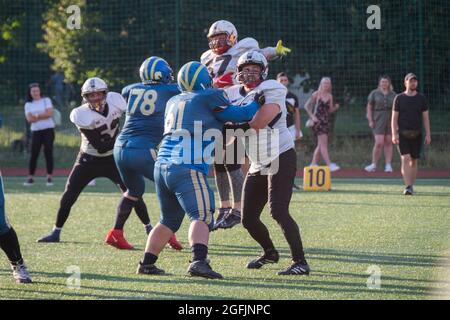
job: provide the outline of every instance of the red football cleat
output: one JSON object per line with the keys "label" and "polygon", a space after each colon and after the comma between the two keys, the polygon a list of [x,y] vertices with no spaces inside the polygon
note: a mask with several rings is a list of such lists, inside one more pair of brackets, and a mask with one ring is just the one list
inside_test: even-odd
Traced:
{"label": "red football cleat", "polygon": [[134,249],[133,245],[132,245],[126,241],[128,240],[125,239],[123,234],[123,230],[119,230],[111,229],[108,233],[106,239],[105,238],[105,243],[119,249],[127,250],[131,250]]}
{"label": "red football cleat", "polygon": [[169,239],[168,244],[169,246],[175,250],[181,251],[183,248],[181,244],[177,239],[175,234],[173,234],[173,236]]}

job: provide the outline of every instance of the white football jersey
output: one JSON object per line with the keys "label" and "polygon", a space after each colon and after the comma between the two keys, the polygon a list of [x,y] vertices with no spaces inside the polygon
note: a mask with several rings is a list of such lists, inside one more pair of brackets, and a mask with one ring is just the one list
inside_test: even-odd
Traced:
{"label": "white football jersey", "polygon": [[[125,100],[119,93],[113,92],[107,92],[106,103],[108,107],[108,114],[105,116],[91,109],[88,104],[84,104],[72,111],[70,115],[70,120],[75,124],[78,129],[96,130],[102,135],[108,135],[111,137],[117,137],[117,134],[120,129],[119,123],[122,115],[126,109],[127,105]],[[83,152],[93,156],[102,157],[113,155],[113,149],[104,153],[99,153],[89,142],[85,135],[80,131],[82,140],[80,150]]]}
{"label": "white football jersey", "polygon": [[[215,54],[211,49],[203,53],[201,57],[201,63],[207,67],[210,74],[213,79],[220,77],[224,74],[231,73],[235,74],[237,66],[237,62],[241,55],[248,51],[253,50],[258,50],[262,52],[268,59],[276,55],[275,49],[271,47],[260,49],[258,43],[255,39],[251,38],[244,38],[238,42],[226,52],[220,55]],[[236,79],[234,79],[234,80],[237,85]]]}
{"label": "white football jersey", "polygon": [[231,104],[244,106],[252,102],[257,93],[264,93],[265,104],[277,104],[281,108],[278,114],[267,127],[256,133],[255,130],[253,135],[243,138],[247,154],[250,160],[251,164],[249,172],[252,173],[260,171],[268,165],[282,153],[294,147],[294,143],[291,135],[286,125],[286,115],[287,111],[285,102],[287,90],[283,85],[274,80],[266,80],[247,94],[242,85],[238,85],[230,87],[225,90],[230,100]]}

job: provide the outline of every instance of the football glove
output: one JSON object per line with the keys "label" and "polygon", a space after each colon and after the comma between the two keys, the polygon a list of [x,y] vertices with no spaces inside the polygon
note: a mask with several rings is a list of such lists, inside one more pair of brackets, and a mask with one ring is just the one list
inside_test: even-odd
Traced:
{"label": "football glove", "polygon": [[275,48],[276,52],[277,55],[282,57],[287,55],[287,54],[291,52],[291,49],[288,48],[283,46],[283,44],[282,40],[279,40]]}

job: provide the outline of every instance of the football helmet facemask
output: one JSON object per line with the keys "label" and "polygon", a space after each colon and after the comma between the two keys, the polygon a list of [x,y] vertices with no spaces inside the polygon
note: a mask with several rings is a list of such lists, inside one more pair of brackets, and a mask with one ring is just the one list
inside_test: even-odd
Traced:
{"label": "football helmet facemask", "polygon": [[[86,103],[88,103],[89,107],[94,110],[99,111],[106,105],[106,99],[108,88],[105,82],[101,79],[97,77],[93,77],[86,80],[82,87],[81,94]],[[100,92],[104,93],[102,98],[93,100],[88,98],[88,95],[95,92]]]}
{"label": "football helmet facemask", "polygon": [[[268,75],[268,64],[267,60],[263,54],[257,51],[248,51],[241,56],[238,60],[237,65],[237,78],[239,82],[249,88],[253,88],[257,87],[260,83],[266,79]],[[249,65],[256,65],[260,67],[260,70],[254,71],[243,70],[245,66]]]}
{"label": "football helmet facemask", "polygon": [[211,26],[207,35],[209,42],[209,46],[212,51],[217,54],[222,54],[229,50],[233,46],[237,43],[238,34],[236,29],[234,25],[230,22],[225,20],[221,20],[214,22]]}

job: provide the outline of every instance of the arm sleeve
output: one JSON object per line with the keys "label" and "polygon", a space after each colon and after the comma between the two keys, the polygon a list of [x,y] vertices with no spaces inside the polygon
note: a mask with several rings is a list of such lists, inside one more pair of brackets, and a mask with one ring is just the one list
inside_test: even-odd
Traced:
{"label": "arm sleeve", "polygon": [[121,94],[126,101],[128,101],[129,97],[130,89],[131,89],[131,85],[124,87],[122,90]]}
{"label": "arm sleeve", "polygon": [[429,107],[428,102],[424,96],[421,97],[423,97],[422,100],[423,100],[421,110],[422,108],[422,112],[424,112],[429,110]]}
{"label": "arm sleeve", "polygon": [[293,97],[295,102],[294,106],[295,108],[299,108],[299,104],[297,96],[294,94],[292,94]]}
{"label": "arm sleeve", "polygon": [[50,98],[45,98],[45,109],[52,109],[53,107],[52,102]]}
{"label": "arm sleeve", "polygon": [[393,104],[393,110],[397,112],[401,111],[400,110],[399,105],[399,101],[398,96],[399,98],[398,94],[394,99]]}
{"label": "arm sleeve", "polygon": [[202,97],[213,113],[216,119],[222,122],[228,122],[226,121],[237,122],[242,122],[251,120],[257,111],[260,106],[257,102],[253,102],[245,106],[235,106],[230,104],[227,94],[224,90],[214,90],[207,94]]}
{"label": "arm sleeve", "polygon": [[219,121],[226,122],[230,121],[233,122],[241,122],[250,121],[259,109],[260,105],[255,101],[247,105],[243,106],[238,106],[230,105],[223,107],[218,107],[213,110],[215,116]]}
{"label": "arm sleeve", "polygon": [[80,130],[85,136],[89,142],[100,154],[105,153],[109,151],[114,148],[115,138],[116,138],[119,131],[120,130],[117,130],[115,136],[111,138],[108,134],[102,135],[101,132],[95,129],[90,130],[88,129],[80,129]]}
{"label": "arm sleeve", "polygon": [[281,110],[281,107],[285,102],[287,91],[287,89],[283,87],[279,86],[277,87],[265,89],[263,90],[265,99],[265,104],[277,104],[280,108]]}
{"label": "arm sleeve", "polygon": [[374,95],[375,91],[373,91],[369,94],[368,99],[368,104],[369,102],[372,106],[376,106],[375,105]]}
{"label": "arm sleeve", "polygon": [[274,60],[278,58],[275,47],[265,47],[267,48],[260,49],[260,52],[270,61]]}

